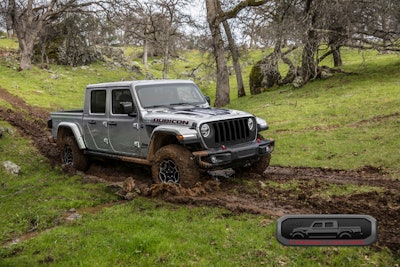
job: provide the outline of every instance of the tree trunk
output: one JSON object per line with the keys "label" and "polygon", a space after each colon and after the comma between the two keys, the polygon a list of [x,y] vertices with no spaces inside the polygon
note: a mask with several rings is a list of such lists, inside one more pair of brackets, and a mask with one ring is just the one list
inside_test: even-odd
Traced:
{"label": "tree trunk", "polygon": [[27,40],[24,38],[20,38],[20,36],[18,36],[19,40],[20,56],[20,69],[23,70],[29,69],[32,67],[32,63],[31,58],[33,54],[34,44],[35,39],[36,41],[36,36],[29,36]]}
{"label": "tree trunk", "polygon": [[5,16],[6,28],[8,37],[10,38],[14,36],[14,25],[13,20],[15,17],[15,11],[16,7],[15,0],[9,0],[8,3],[8,5]]}
{"label": "tree trunk", "polygon": [[167,79],[168,68],[169,52],[169,44],[167,41],[166,46],[165,48],[164,46],[163,53],[163,69],[162,71],[163,75],[163,79]]}
{"label": "tree trunk", "polygon": [[237,85],[238,91],[238,97],[242,97],[246,95],[245,93],[243,80],[242,76],[241,67],[239,60],[239,52],[234,40],[230,27],[227,21],[223,21],[223,25],[226,33],[229,44],[230,49],[232,56],[233,63],[236,76]]}
{"label": "tree trunk", "polygon": [[6,17],[6,23],[7,33],[7,37],[10,38],[14,37],[14,31],[11,17],[7,14]]}
{"label": "tree trunk", "polygon": [[23,14],[23,16],[19,14],[14,0],[13,0],[8,3],[13,6],[9,6],[11,13],[9,14],[12,19],[12,24],[16,34],[19,42],[20,54],[20,70],[30,69],[32,66],[32,62],[31,58],[33,54],[34,44],[38,37],[43,27],[43,22],[44,18],[36,18],[37,14],[33,12],[33,2],[29,1],[27,9]]}
{"label": "tree trunk", "polygon": [[143,51],[142,62],[147,68],[148,62],[148,41],[146,37],[145,37],[143,45]]}
{"label": "tree trunk", "polygon": [[340,49],[340,46],[332,45],[331,46],[332,54],[334,63],[334,67],[339,67],[343,65]]}
{"label": "tree trunk", "polygon": [[312,38],[309,33],[309,39],[307,43],[305,45],[303,49],[302,58],[302,63],[301,70],[302,76],[304,83],[305,83],[316,76],[317,72],[317,66],[314,59],[315,55],[315,47],[314,42]]}
{"label": "tree trunk", "polygon": [[217,6],[215,0],[206,0],[207,19],[211,33],[212,39],[213,50],[216,62],[216,99],[214,105],[217,107],[221,107],[229,104],[230,100],[230,95],[229,77],[227,65],[224,53],[224,44],[219,25],[220,25],[220,21],[217,18]]}
{"label": "tree trunk", "polygon": [[303,83],[307,83],[311,79],[315,78],[317,74],[317,65],[315,59],[315,55],[317,48],[318,44],[317,35],[316,31],[314,29],[316,21],[316,16],[315,11],[313,7],[314,0],[306,0],[305,16],[309,18],[309,23],[305,42],[302,55],[302,59],[301,72],[303,80]]}

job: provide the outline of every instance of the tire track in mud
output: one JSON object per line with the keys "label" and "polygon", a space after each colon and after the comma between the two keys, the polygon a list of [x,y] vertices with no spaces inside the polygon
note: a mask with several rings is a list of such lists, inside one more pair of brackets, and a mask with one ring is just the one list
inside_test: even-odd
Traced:
{"label": "tire track in mud", "polygon": [[11,104],[13,109],[4,108],[0,106],[0,117],[15,127],[24,136],[32,140],[33,144],[45,157],[49,159],[51,165],[53,166],[59,163],[60,153],[56,146],[49,144],[48,138],[51,134],[47,126],[47,119],[49,118],[49,114],[46,110],[28,105],[25,101],[17,96],[13,95],[6,90],[0,87],[0,98]]}
{"label": "tire track in mud", "polygon": [[[290,167],[276,167],[271,166],[263,176],[251,173],[244,174],[233,179],[223,179],[215,181],[206,177],[194,187],[190,189],[168,184],[152,184],[150,171],[144,167],[131,164],[109,161],[99,163],[94,162],[86,174],[80,173],[86,181],[111,183],[122,182],[129,177],[133,176],[140,191],[143,196],[163,199],[168,202],[191,206],[206,206],[223,207],[233,212],[242,213],[265,214],[276,218],[286,214],[368,214],[378,219],[378,242],[373,246],[380,247],[386,246],[393,251],[400,251],[400,237],[398,237],[400,218],[400,180],[392,178],[379,169],[368,166],[357,170],[336,170],[320,168]],[[48,158],[52,166],[60,164],[58,148],[47,141],[50,133],[46,122],[49,116],[48,111],[28,105],[25,101],[1,88],[0,89],[0,98],[11,104],[14,109],[0,108],[0,117],[18,129],[22,135],[31,139],[34,145],[44,156]],[[331,184],[338,185],[359,185],[376,187],[380,190],[338,196],[322,197],[321,193]],[[294,183],[294,187],[286,186]],[[274,181],[275,185],[269,183]]]}

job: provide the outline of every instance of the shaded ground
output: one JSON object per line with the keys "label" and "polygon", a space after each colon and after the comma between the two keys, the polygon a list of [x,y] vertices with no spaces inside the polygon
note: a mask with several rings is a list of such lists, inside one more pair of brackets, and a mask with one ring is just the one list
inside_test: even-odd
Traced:
{"label": "shaded ground", "polygon": [[[168,184],[160,185],[153,185],[150,178],[151,174],[148,168],[135,165],[109,161],[105,162],[94,162],[89,169],[83,176],[89,181],[98,181],[107,183],[122,182],[129,177],[133,178],[139,194],[151,197],[157,197],[169,202],[178,203],[183,205],[224,207],[235,212],[244,212],[277,216],[289,214],[365,214],[373,216],[378,222],[378,240],[373,246],[378,247],[386,246],[397,253],[400,249],[399,225],[400,221],[400,180],[394,180],[380,170],[372,167],[366,167],[358,170],[348,171],[317,168],[304,168],[270,167],[263,176],[251,173],[229,179],[214,180],[205,174],[204,180],[191,189],[187,189]],[[58,148],[48,142],[49,131],[47,127],[48,112],[39,108],[29,106],[21,99],[0,88],[0,98],[8,102],[13,106],[13,110],[0,107],[0,117],[7,121],[14,126],[25,136],[30,138],[37,149],[50,160],[51,165],[60,164]],[[366,192],[350,190],[348,194],[336,195],[331,189],[337,187],[347,188],[352,185],[367,187]]]}

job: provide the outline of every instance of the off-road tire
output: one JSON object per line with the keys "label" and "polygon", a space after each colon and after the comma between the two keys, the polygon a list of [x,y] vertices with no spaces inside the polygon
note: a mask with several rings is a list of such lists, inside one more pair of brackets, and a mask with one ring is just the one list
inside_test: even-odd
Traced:
{"label": "off-road tire", "polygon": [[[249,166],[248,165],[240,167],[241,168],[234,168],[234,169],[237,174],[241,174],[249,172],[249,171],[255,173],[262,175],[269,166],[271,158],[271,154],[269,153],[261,156]],[[257,138],[264,140],[264,137],[261,135],[257,135]]]}
{"label": "off-road tire", "polygon": [[63,140],[60,145],[61,153],[61,162],[67,166],[70,166],[80,171],[85,171],[87,170],[89,166],[89,162],[88,158],[84,155],[83,151],[79,148],[73,136],[66,136]]}
{"label": "off-road tire", "polygon": [[268,153],[260,157],[259,158],[257,161],[252,164],[251,168],[255,173],[259,174],[263,174],[268,167],[269,167],[271,156],[272,155]]}
{"label": "off-road tire", "polygon": [[182,185],[184,187],[189,188],[195,185],[199,181],[200,175],[199,169],[198,167],[192,158],[192,153],[187,149],[180,145],[172,144],[163,147],[156,152],[152,166],[152,173],[153,179],[155,183],[173,183]]}

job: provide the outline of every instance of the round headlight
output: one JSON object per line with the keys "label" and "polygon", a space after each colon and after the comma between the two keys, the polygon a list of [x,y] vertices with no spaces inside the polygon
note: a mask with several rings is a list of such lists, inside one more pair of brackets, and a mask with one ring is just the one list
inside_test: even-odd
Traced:
{"label": "round headlight", "polygon": [[248,121],[248,127],[250,131],[253,131],[255,126],[254,121],[252,118],[249,118]]}
{"label": "round headlight", "polygon": [[211,130],[209,125],[207,124],[203,124],[200,129],[201,135],[206,138],[210,136]]}

